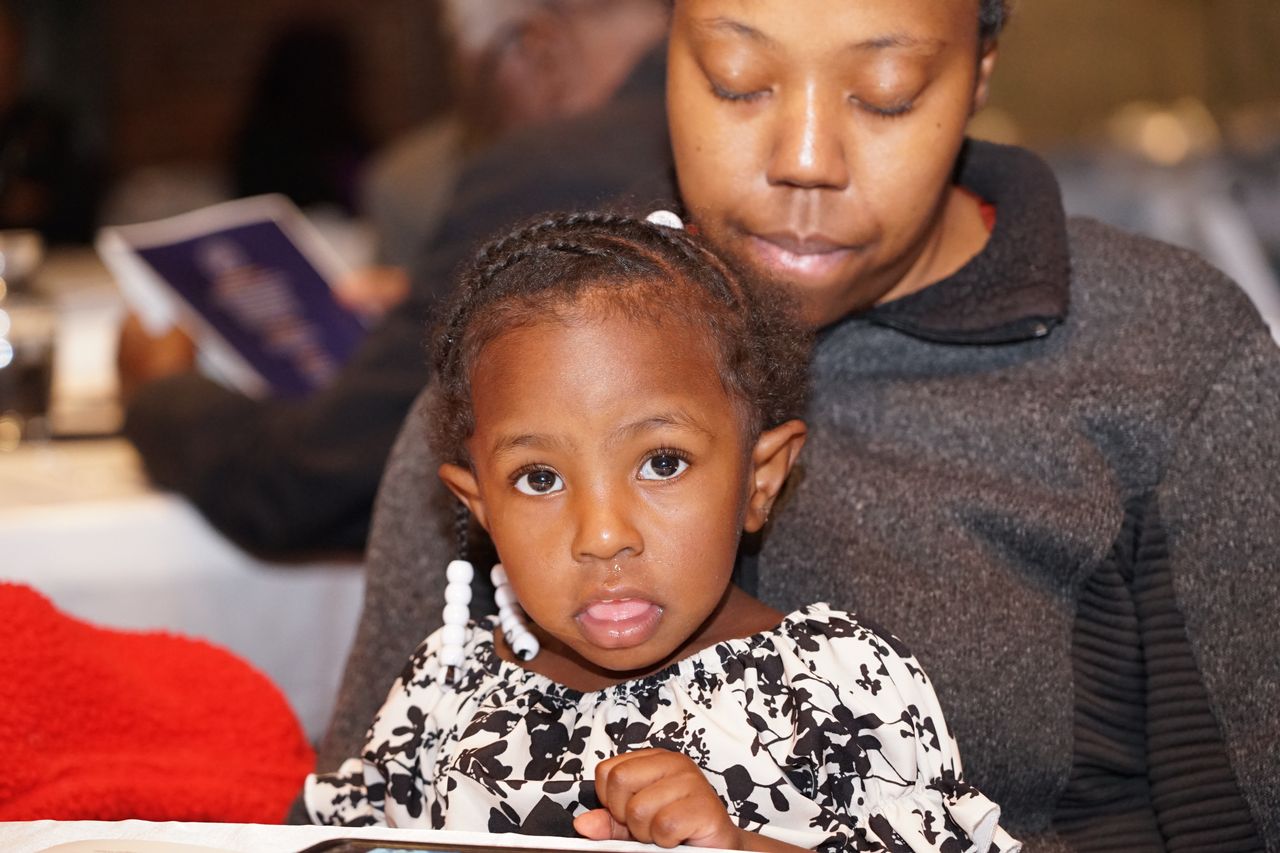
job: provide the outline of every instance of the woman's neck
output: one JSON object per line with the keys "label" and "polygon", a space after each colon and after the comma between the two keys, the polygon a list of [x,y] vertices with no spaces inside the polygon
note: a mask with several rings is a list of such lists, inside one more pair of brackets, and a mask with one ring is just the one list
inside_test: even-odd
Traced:
{"label": "woman's neck", "polygon": [[892,301],[914,293],[951,276],[985,248],[990,234],[982,213],[980,200],[966,189],[952,185],[940,207],[937,224],[933,229],[931,238],[922,249],[920,254],[899,282],[877,300],[877,304]]}

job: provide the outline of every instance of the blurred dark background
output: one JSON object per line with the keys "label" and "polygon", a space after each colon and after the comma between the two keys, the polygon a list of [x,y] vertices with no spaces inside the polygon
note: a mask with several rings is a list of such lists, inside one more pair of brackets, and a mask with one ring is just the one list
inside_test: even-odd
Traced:
{"label": "blurred dark background", "polygon": [[26,64],[30,88],[53,98],[73,114],[85,144],[99,150],[111,176],[120,176],[136,168],[175,161],[215,164],[226,160],[238,120],[247,107],[254,77],[275,35],[295,20],[333,24],[348,33],[355,60],[356,96],[375,140],[385,140],[411,125],[444,109],[449,102],[434,3],[429,0],[182,0],[9,0],[10,7],[28,31]]}
{"label": "blurred dark background", "polygon": [[[225,162],[238,119],[247,105],[254,73],[274,35],[290,21],[329,21],[347,30],[356,60],[357,98],[374,140],[380,142],[446,108],[449,103],[435,5],[431,0],[183,0],[7,0],[26,30],[28,87],[58,102],[73,118],[81,145],[99,154],[109,177],[145,166],[177,161],[214,164]],[[1138,100],[1168,105],[1188,96],[1199,100],[1220,125],[1245,134],[1280,106],[1280,1],[1264,0],[1021,0],[1005,38],[991,105],[999,120],[978,127],[1044,150],[1067,142],[1104,140],[1108,121],[1122,106]]]}
{"label": "blurred dark background", "polygon": [[[449,108],[451,99],[434,0],[1,0],[24,34],[21,88],[64,116],[82,171],[77,173],[98,221],[155,215],[237,194],[234,160],[260,87],[266,54],[282,31],[302,21],[346,39],[348,99],[318,99],[322,126],[346,125],[330,142],[333,171],[351,171],[361,158]],[[1221,190],[1227,203],[1240,205],[1275,268],[1280,254],[1280,83],[1280,3],[1275,0],[1020,0],[1003,41],[991,105],[975,122],[974,135],[1031,146],[1051,157],[1062,176],[1070,207],[1215,254],[1195,224],[1169,217],[1180,187],[1198,199]],[[178,185],[187,196],[180,204],[154,206],[155,188],[145,177],[159,169],[162,195]],[[317,89],[335,86],[324,74],[314,74]]]}

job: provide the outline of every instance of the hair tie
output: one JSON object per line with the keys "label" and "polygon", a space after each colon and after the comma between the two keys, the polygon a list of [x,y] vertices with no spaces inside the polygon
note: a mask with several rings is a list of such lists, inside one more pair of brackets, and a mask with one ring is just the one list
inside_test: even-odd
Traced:
{"label": "hair tie", "polygon": [[684,230],[684,224],[680,217],[675,213],[669,210],[659,209],[650,213],[645,217],[645,221],[652,224],[677,230]]}

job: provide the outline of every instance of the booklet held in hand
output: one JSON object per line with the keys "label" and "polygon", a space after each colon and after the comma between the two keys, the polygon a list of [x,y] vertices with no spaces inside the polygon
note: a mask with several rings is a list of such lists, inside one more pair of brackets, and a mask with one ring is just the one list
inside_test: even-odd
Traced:
{"label": "booklet held in hand", "polygon": [[305,397],[328,382],[354,352],[366,332],[359,317],[336,300],[331,287],[346,271],[341,260],[289,199],[277,194],[231,201],[159,221],[101,229],[95,246],[146,330],[155,336],[178,324],[194,339],[206,364],[228,384],[252,396]]}

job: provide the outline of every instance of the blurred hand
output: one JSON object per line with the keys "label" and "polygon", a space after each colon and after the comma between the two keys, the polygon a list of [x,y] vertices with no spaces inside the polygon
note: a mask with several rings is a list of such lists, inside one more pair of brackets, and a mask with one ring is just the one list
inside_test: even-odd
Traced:
{"label": "blurred hand", "polygon": [[117,359],[121,397],[127,403],[144,383],[168,376],[189,371],[194,367],[196,354],[194,344],[186,334],[176,327],[158,338],[147,333],[136,315],[128,314],[121,330]]}
{"label": "blurred hand", "polygon": [[379,319],[403,302],[408,295],[410,287],[409,276],[403,268],[391,266],[371,266],[351,272],[334,286],[334,294],[338,301],[349,309],[369,319]]}
{"label": "blurred hand", "polygon": [[582,835],[593,840],[633,840],[671,847],[681,844],[693,846],[744,849],[744,834],[733,822],[700,768],[686,755],[661,749],[650,749],[618,755],[597,765],[595,776],[597,798],[604,807],[579,815],[574,822],[575,829]]}

